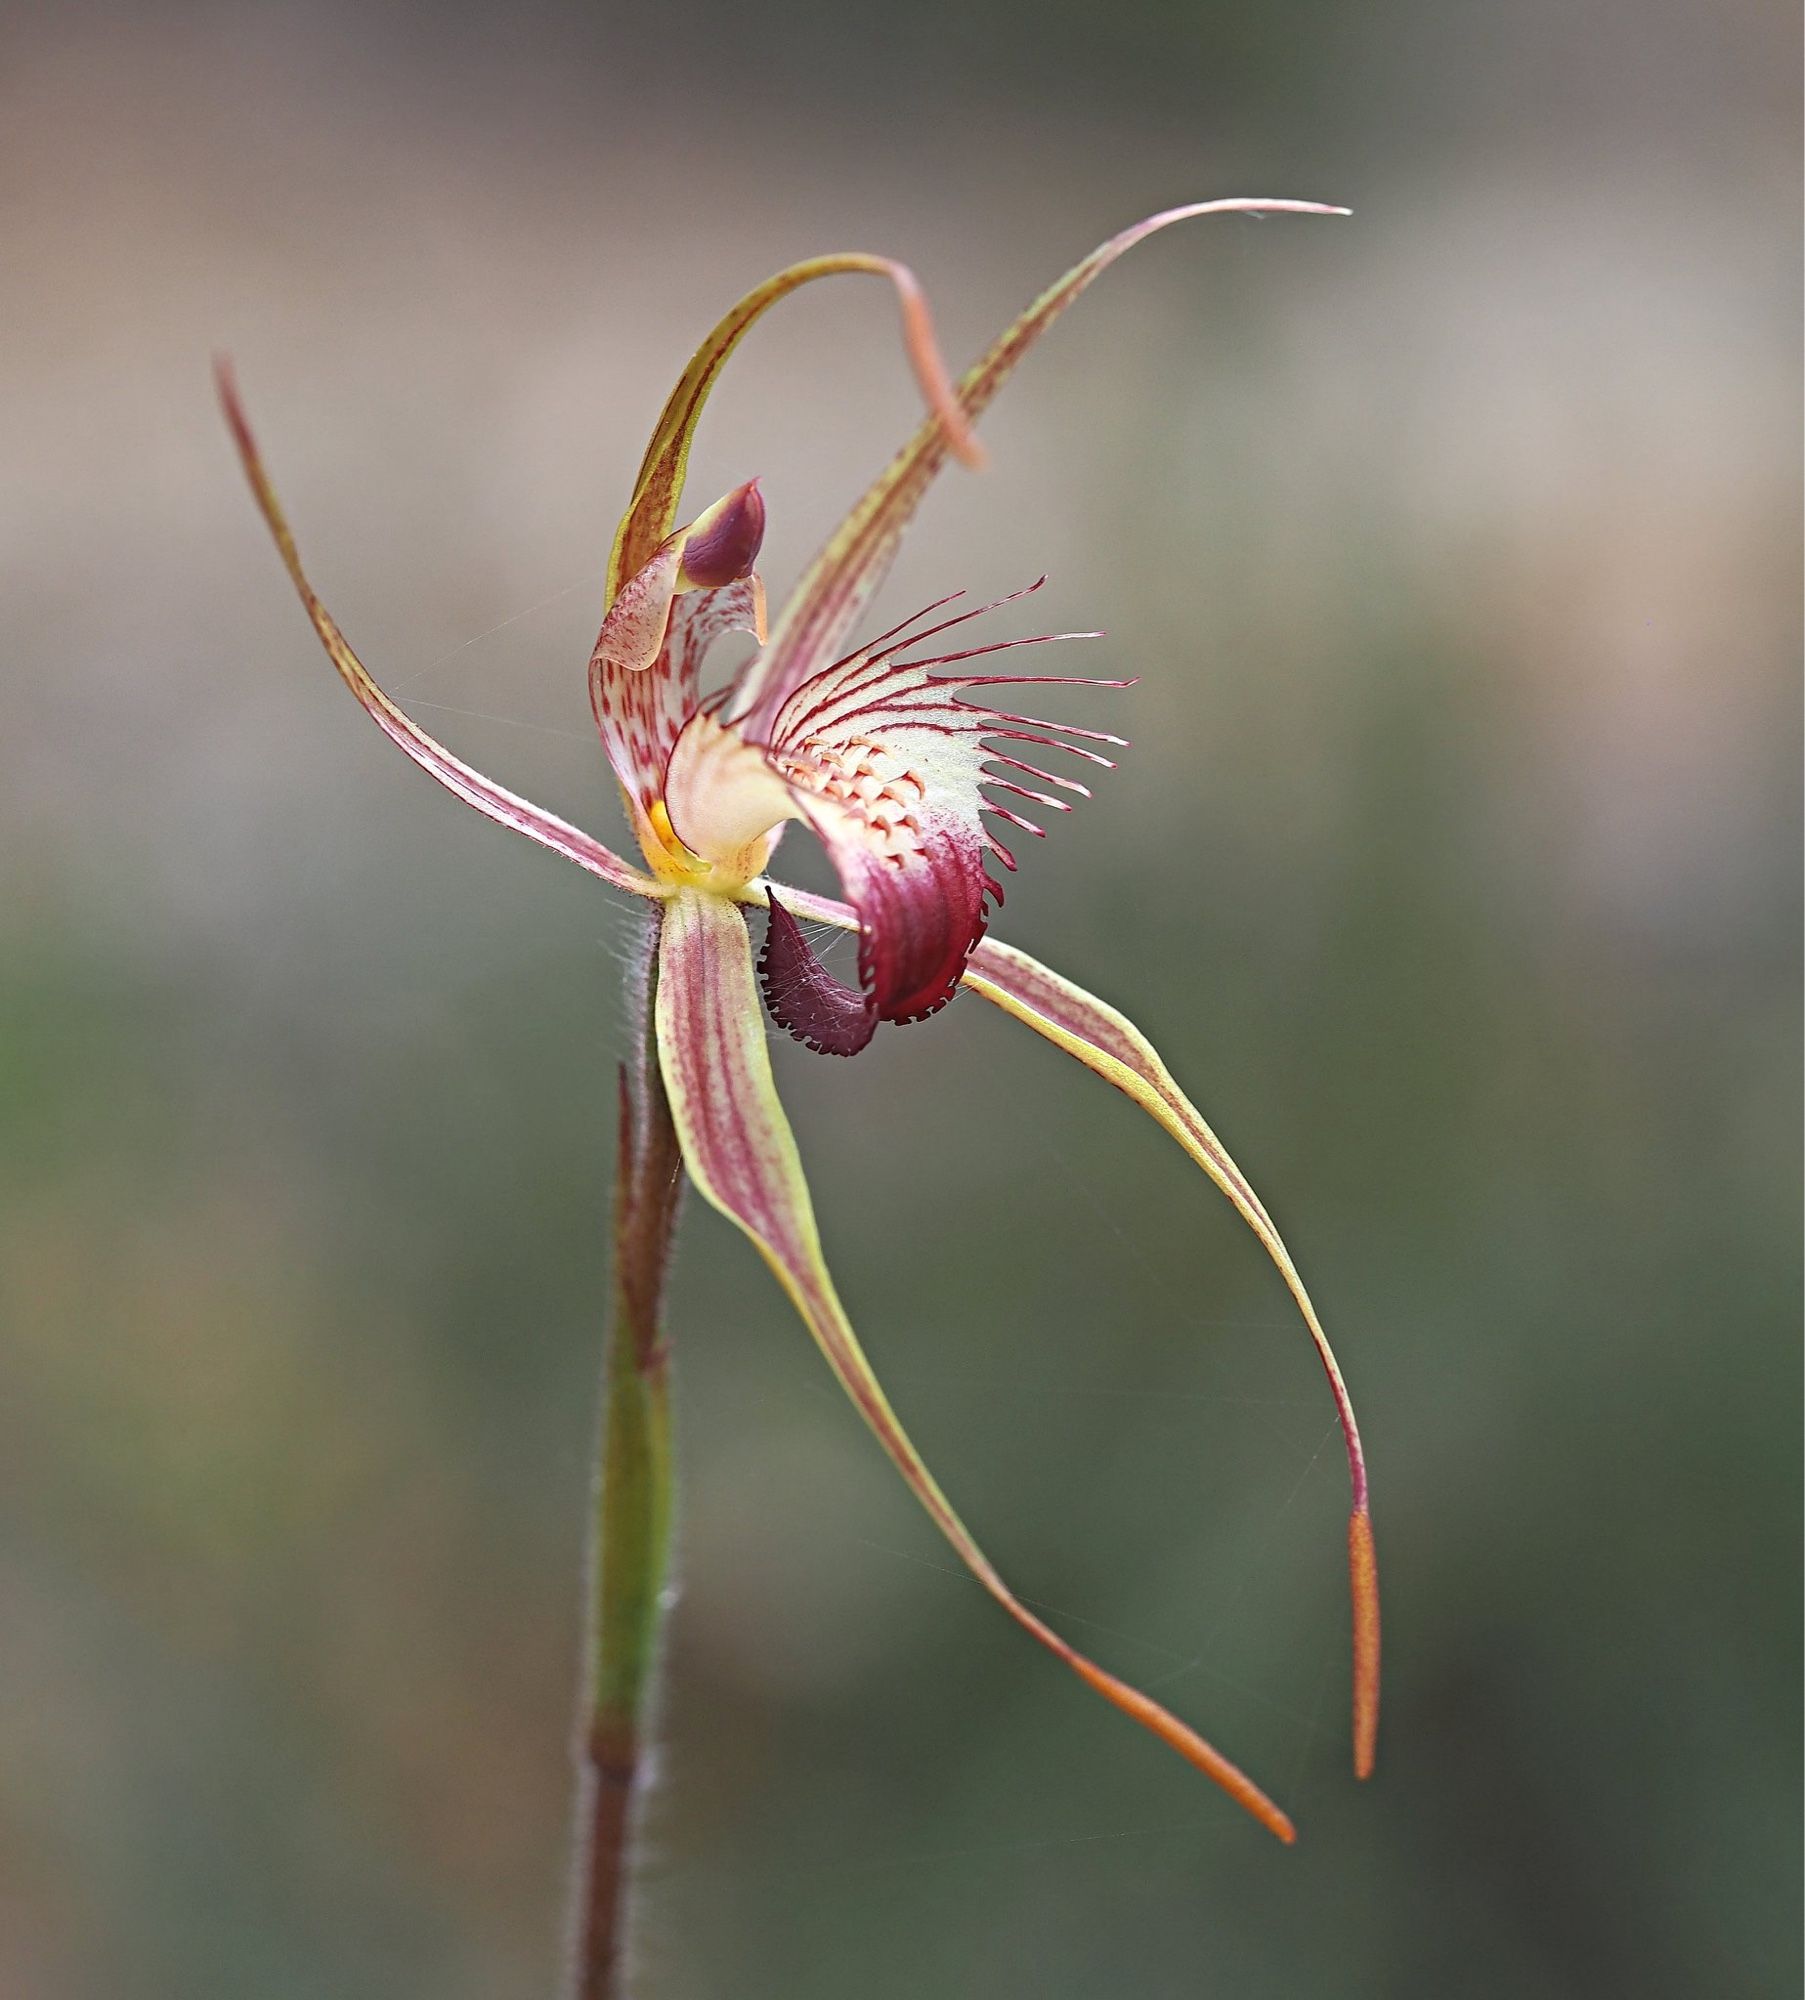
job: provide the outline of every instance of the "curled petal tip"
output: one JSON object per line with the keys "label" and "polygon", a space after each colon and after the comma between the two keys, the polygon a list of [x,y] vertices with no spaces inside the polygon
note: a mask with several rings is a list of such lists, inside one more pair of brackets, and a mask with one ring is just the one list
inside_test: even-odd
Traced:
{"label": "curled petal tip", "polygon": [[256,450],[240,400],[235,368],[230,356],[222,351],[212,356],[212,369],[216,393],[240,454],[248,460],[256,456]]}
{"label": "curled petal tip", "polygon": [[694,588],[714,589],[739,581],[751,573],[761,548],[766,522],[765,505],[756,478],[735,489],[700,515],[685,540],[680,582]]}
{"label": "curled petal tip", "polygon": [[1239,197],[1188,205],[1180,209],[1165,212],[1167,219],[1221,212],[1264,213],[1283,213],[1348,217],[1353,212],[1344,206],[1293,198]]}
{"label": "curled petal tip", "polygon": [[987,454],[971,428],[970,416],[946,368],[930,312],[917,280],[904,266],[890,266],[901,300],[905,343],[913,371],[926,402],[938,418],[949,450],[968,470],[981,471],[988,462]]}
{"label": "curled petal tip", "polygon": [[1353,1708],[1355,1773],[1360,1780],[1370,1777],[1375,1766],[1380,1694],[1380,1615],[1376,1556],[1370,1512],[1362,1505],[1350,1515],[1348,1538],[1350,1583],[1353,1609]]}

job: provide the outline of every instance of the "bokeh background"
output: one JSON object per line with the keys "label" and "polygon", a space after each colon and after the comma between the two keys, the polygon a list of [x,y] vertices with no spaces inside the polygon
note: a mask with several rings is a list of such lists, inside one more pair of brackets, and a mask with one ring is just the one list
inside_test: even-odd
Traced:
{"label": "bokeh background", "polygon": [[[1302,1823],[1291,1853],[1078,1687],[955,1573],[741,1240],[692,1206],[673,1288],[683,1479],[681,1574],[639,1940],[644,2000],[1790,1994],[1798,1990],[1798,24],[1767,4],[1145,0],[401,9],[346,5],[24,10],[0,68],[0,565],[0,1991],[10,2000],[489,2000],[554,1992],[626,919],[590,881],[467,814],[394,756],[331,677],[254,518],[208,392],[208,355],[229,347],[319,585],[387,684],[482,766],[604,831],[617,823],[582,691],[604,551],[652,415],[695,339],[738,291],[799,254],[862,246],[914,261],[959,359],[1103,234],[1177,199],[1238,192],[1344,200],[1352,222],[1212,220],[1142,248],[1057,329],[986,423],[994,469],[936,491],[883,605],[1054,579],[1018,624],[1104,626],[1088,669],[1142,681],[1065,707],[1137,747],[1012,883],[1001,931],[1132,1009],[1278,1212],[1338,1339],[1369,1433],[1387,1588],[1388,1711],[1378,1780],[1348,1774],[1341,1467],[1321,1378],[1257,1245],[1154,1128],[1089,1075],[973,1000],[845,1065],[776,1050],[844,1293],[930,1462],[1023,1592],[1249,1763]],[[773,580],[790,576],[916,414],[884,294],[852,284],[804,294],[749,340],[701,434],[695,494],[765,475]]]}

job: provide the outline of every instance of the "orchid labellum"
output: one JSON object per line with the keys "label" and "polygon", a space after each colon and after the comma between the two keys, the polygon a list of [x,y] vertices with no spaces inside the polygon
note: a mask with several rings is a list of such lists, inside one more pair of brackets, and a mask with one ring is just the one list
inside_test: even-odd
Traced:
{"label": "orchid labellum", "polygon": [[[740,300],[699,348],[660,416],[607,564],[605,614],[587,673],[593,710],[643,862],[639,867],[471,768],[413,723],[375,684],[309,585],[225,369],[220,390],[251,484],[302,601],[339,673],[385,734],[456,796],[651,907],[657,932],[651,1029],[656,1058],[623,1125],[622,1161],[649,1208],[635,1223],[623,1192],[619,1306],[647,1377],[663,1362],[653,1323],[672,1202],[657,1198],[657,1118],[665,1118],[688,1176],[761,1250],[866,1423],[967,1567],[1008,1614],[1095,1690],[1206,1773],[1284,1841],[1293,1825],[1254,1782],[1188,1725],[1075,1650],[1011,1592],[924,1465],[870,1369],[826,1267],[795,1143],[773,1086],[765,1016],[815,1050],[850,1057],[884,1025],[923,1022],[968,988],[1065,1049],[1149,1111],[1223,1192],[1259,1237],[1295,1300],[1329,1379],[1352,1473],[1353,1761],[1363,1777],[1374,1764],[1380,1632],[1366,1477],[1355,1419],[1340,1372],[1301,1279],[1264,1206],[1147,1040],[1120,1012],[985,931],[999,893],[990,865],[1015,866],[994,824],[1041,832],[1022,808],[1064,810],[1119,738],[1038,719],[1050,679],[988,670],[1012,640],[982,640],[978,612],[943,602],[873,638],[860,636],[866,610],[927,487],[949,457],[980,461],[971,426],[1033,342],[1124,251],[1172,222],[1225,210],[1342,214],[1314,203],[1235,199],[1156,214],[1105,243],[1043,294],[956,384],[947,376],[913,275],[886,259],[840,254],[792,266]],[[766,505],[754,480],[682,521],[685,468],[697,423],[724,364],[755,321],[797,287],[841,272],[884,276],[899,295],[908,349],[930,411],[821,550],[770,626],[758,566]],[[791,821],[819,837],[844,884],[844,903],[780,886],[766,870]],[[817,958],[798,918],[857,932],[857,984],[835,979]],[[738,632],[757,647],[725,688],[705,694],[701,671],[712,644]],[[611,1450],[662,1451],[662,1428],[610,1435]]]}

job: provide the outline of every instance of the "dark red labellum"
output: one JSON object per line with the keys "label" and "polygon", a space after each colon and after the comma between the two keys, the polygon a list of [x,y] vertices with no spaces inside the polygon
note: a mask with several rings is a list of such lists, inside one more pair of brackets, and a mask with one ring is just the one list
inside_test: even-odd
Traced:
{"label": "dark red labellum", "polygon": [[875,1005],[867,995],[836,980],[824,969],[794,917],[770,894],[768,927],[758,964],[760,986],[773,1021],[816,1053],[851,1056],[868,1044],[879,1021]]}

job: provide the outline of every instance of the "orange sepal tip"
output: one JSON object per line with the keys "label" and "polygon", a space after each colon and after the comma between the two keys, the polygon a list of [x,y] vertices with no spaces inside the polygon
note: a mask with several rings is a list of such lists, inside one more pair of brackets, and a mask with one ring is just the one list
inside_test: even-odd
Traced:
{"label": "orange sepal tip", "polygon": [[1354,1766],[1357,1778],[1368,1779],[1375,1768],[1380,1696],[1380,1615],[1376,1554],[1370,1513],[1362,1506],[1350,1515],[1348,1535],[1349,1567],[1353,1614],[1353,1696]]}
{"label": "orange sepal tip", "polygon": [[1287,1814],[1242,1770],[1160,1704],[1054,1640],[1052,1644],[1085,1683],[1202,1772],[1287,1846],[1296,1842],[1296,1828]]}

